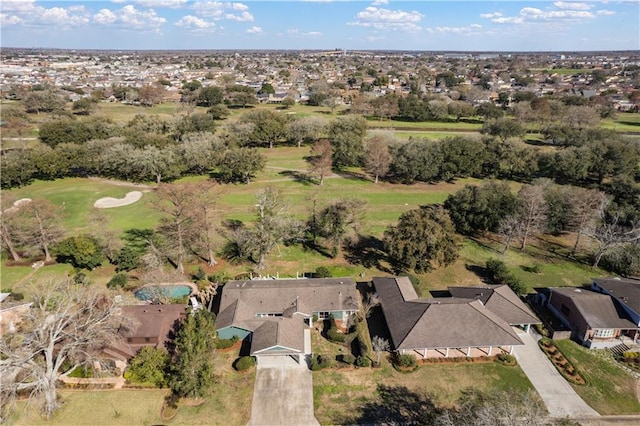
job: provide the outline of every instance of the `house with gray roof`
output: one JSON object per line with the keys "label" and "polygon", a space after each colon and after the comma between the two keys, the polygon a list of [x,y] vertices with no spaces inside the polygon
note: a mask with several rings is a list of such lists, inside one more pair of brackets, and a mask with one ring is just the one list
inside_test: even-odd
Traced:
{"label": "house with gray roof", "polygon": [[612,296],[582,288],[566,287],[549,288],[550,294],[547,304],[548,308],[566,326],[572,330],[572,337],[587,348],[600,349],[615,346],[622,343],[625,335],[636,341],[638,334],[638,325],[631,321],[627,313],[620,303]]}
{"label": "house with gray roof", "polygon": [[324,278],[320,279],[243,280],[227,282],[222,289],[220,303],[216,320],[219,337],[224,339],[237,338],[250,341],[250,352],[260,363],[260,357],[289,357],[301,364],[311,352],[310,341],[311,318],[326,319],[332,317],[339,323],[344,323],[357,312],[359,306],[355,283],[350,278]]}
{"label": "house with gray roof", "polygon": [[592,284],[591,288],[595,291],[610,295],[616,299],[626,311],[631,321],[640,327],[640,280],[632,279],[625,279],[616,277],[614,278],[596,278],[592,279]]}
{"label": "house with gray roof", "polygon": [[[508,306],[514,298],[510,296],[506,290],[490,288],[461,288],[458,293],[464,297],[455,297],[456,290],[451,287],[453,297],[420,298],[407,277],[385,277],[372,279],[390,334],[394,349],[402,354],[411,354],[422,358],[467,357],[490,356],[505,352],[512,353],[514,346],[523,344],[510,323],[502,315],[515,318],[516,324],[530,324],[538,321],[519,300],[514,306]],[[494,311],[484,303],[493,298]]]}

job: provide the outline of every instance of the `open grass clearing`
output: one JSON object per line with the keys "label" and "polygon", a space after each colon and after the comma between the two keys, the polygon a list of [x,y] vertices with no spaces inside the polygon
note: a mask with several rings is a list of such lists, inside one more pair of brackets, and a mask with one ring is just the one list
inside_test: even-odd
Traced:
{"label": "open grass clearing", "polygon": [[426,122],[417,122],[390,120],[368,120],[367,122],[369,129],[391,129],[406,130],[429,131],[445,131],[462,132],[469,131],[476,132],[482,128],[482,123],[471,123],[462,121],[456,122],[455,121],[449,122],[432,121]]}
{"label": "open grass clearing", "polygon": [[587,385],[571,385],[583,400],[602,415],[613,415],[640,414],[640,404],[636,391],[639,381],[617,365],[613,359],[611,353],[605,350],[592,350],[585,348],[570,340],[555,340],[554,343],[576,368],[587,381]]}
{"label": "open grass clearing", "polygon": [[417,371],[407,374],[397,372],[385,358],[380,369],[361,368],[357,369],[335,369],[323,370],[313,373],[314,387],[314,405],[316,417],[321,424],[342,424],[351,420],[358,416],[359,411],[366,403],[380,401],[377,389],[379,384],[392,387],[405,387],[412,392],[429,395],[438,406],[454,406],[464,389],[473,388],[488,392],[495,391],[524,392],[533,390],[532,385],[518,366],[508,367],[493,362],[483,363],[437,364],[421,366]]}

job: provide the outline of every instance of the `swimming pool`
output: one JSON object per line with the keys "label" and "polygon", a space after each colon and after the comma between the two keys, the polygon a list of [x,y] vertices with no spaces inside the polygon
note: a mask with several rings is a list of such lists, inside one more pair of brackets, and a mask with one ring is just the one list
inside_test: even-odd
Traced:
{"label": "swimming pool", "polygon": [[193,289],[187,285],[150,285],[141,288],[135,292],[135,297],[141,300],[146,301],[161,298],[178,299],[191,294]]}

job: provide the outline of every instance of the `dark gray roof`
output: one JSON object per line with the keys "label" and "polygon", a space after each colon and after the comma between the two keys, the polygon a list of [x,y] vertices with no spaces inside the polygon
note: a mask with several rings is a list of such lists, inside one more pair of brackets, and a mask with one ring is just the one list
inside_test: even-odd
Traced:
{"label": "dark gray roof", "polygon": [[599,278],[592,280],[598,285],[621,302],[625,304],[635,312],[640,314],[640,281],[638,280],[617,278]]}
{"label": "dark gray roof", "polygon": [[261,351],[276,347],[287,349],[291,352],[304,352],[304,333],[303,322],[296,318],[290,318],[280,317],[278,318],[271,318],[265,321],[257,328],[253,332],[251,344],[251,355]]}
{"label": "dark gray roof", "polygon": [[541,322],[536,316],[519,298],[507,285],[496,285],[494,286],[462,287],[449,287],[449,291],[453,297],[471,299],[478,299],[492,312],[497,315],[511,325],[535,324]]}
{"label": "dark gray roof", "polygon": [[331,311],[358,311],[358,298],[355,283],[350,278],[328,278],[326,279],[257,280],[237,281],[229,281],[222,289],[221,301],[217,321],[218,328],[235,325],[252,331],[263,322],[255,314],[284,314],[291,315],[296,312],[309,315],[314,312]]}
{"label": "dark gray roof", "polygon": [[423,299],[417,298],[405,299],[404,294],[413,297],[407,289],[405,279],[392,277],[373,278],[374,286],[378,295],[395,349],[406,349],[489,346],[506,345],[521,345],[521,341],[508,323],[483,305],[479,300],[455,297]]}
{"label": "dark gray roof", "polygon": [[611,296],[589,290],[570,287],[562,287],[560,288],[549,288],[553,292],[551,297],[553,300],[553,293],[557,293],[571,299],[581,315],[585,320],[591,329],[605,328],[624,329],[634,329],[638,327],[629,320],[625,311]]}

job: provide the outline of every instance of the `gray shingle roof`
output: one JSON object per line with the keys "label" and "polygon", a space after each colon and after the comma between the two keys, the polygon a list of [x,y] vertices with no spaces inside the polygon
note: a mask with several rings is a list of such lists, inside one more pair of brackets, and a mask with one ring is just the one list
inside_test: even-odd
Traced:
{"label": "gray shingle roof", "polygon": [[251,355],[275,347],[286,348],[294,352],[298,352],[302,353],[304,350],[304,333],[303,322],[296,318],[290,318],[281,317],[277,318],[271,318],[263,323],[253,331],[251,346]]}
{"label": "gray shingle roof", "polygon": [[400,349],[494,346],[502,345],[507,346],[523,344],[509,324],[483,305],[482,301],[466,298],[435,298],[427,299],[413,298],[408,300],[403,296],[412,294],[407,290],[405,280],[391,277],[373,279],[374,286],[378,294],[394,347]]}
{"label": "gray shingle roof", "polygon": [[557,293],[562,295],[571,299],[576,307],[591,329],[605,328],[622,329],[634,329],[638,327],[629,320],[624,310],[611,296],[588,290],[569,287],[562,287],[560,288],[550,288],[553,297],[553,293]]}
{"label": "gray shingle roof", "polygon": [[478,299],[492,312],[497,315],[511,325],[533,324],[542,323],[536,316],[518,297],[507,285],[498,285],[494,286],[462,287],[449,287],[449,291],[454,298]]}
{"label": "gray shingle roof", "polygon": [[638,280],[613,278],[601,278],[592,280],[601,287],[609,292],[613,296],[625,304],[635,312],[640,314],[640,281]]}

